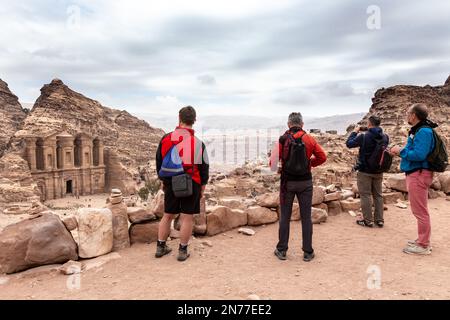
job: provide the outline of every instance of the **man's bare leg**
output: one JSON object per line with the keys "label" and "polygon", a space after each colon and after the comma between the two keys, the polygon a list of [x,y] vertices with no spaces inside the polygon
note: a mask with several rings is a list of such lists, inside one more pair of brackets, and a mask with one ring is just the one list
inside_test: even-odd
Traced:
{"label": "man's bare leg", "polygon": [[188,244],[191,237],[193,228],[194,218],[192,214],[181,214],[180,219],[181,226],[180,233],[180,242],[183,246]]}
{"label": "man's bare leg", "polygon": [[180,233],[180,246],[178,258],[179,261],[183,261],[187,259],[190,255],[187,251],[187,247],[189,243],[190,238],[192,234],[194,219],[193,215],[191,214],[181,214],[180,219],[181,226]]}
{"label": "man's bare leg", "polygon": [[170,234],[170,230],[172,221],[175,219],[176,215],[172,214],[164,213],[164,214],[159,224],[158,235],[158,240],[162,241],[166,241]]}
{"label": "man's bare leg", "polygon": [[175,214],[169,214],[165,213],[159,224],[158,233],[158,239],[157,248],[156,252],[155,257],[159,258],[171,252],[171,250],[166,244],[167,239],[170,234],[171,223],[176,216]]}

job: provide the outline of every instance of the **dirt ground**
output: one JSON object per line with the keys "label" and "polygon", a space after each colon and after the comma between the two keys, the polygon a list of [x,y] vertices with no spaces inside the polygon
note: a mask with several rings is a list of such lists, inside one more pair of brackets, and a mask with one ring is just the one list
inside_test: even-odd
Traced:
{"label": "dirt ground", "polygon": [[[194,239],[191,244],[191,258],[182,263],[176,261],[176,249],[172,254],[161,259],[154,258],[155,243],[136,245],[120,252],[121,258],[111,261],[99,268],[89,270],[81,274],[79,289],[68,289],[66,284],[68,277],[54,272],[31,276],[12,275],[0,277],[0,299],[186,299],[190,300],[205,299],[245,299],[252,293],[264,299],[450,299],[450,202],[442,198],[430,201],[433,232],[432,238],[433,252],[431,256],[410,256],[401,252],[407,240],[416,238],[416,223],[410,211],[390,205],[385,213],[386,226],[382,229],[377,228],[371,229],[360,227],[354,223],[355,218],[346,213],[331,218],[325,223],[314,227],[314,245],[317,258],[310,263],[302,262],[300,222],[292,222],[290,246],[287,261],[279,261],[272,253],[277,240],[277,224],[254,228],[256,235],[250,237],[242,235],[235,230],[206,239],[212,241],[212,247],[201,245],[205,238]],[[375,285],[368,285],[368,280],[377,273],[380,277],[379,288]],[[179,243],[174,239],[169,245],[175,249]]]}

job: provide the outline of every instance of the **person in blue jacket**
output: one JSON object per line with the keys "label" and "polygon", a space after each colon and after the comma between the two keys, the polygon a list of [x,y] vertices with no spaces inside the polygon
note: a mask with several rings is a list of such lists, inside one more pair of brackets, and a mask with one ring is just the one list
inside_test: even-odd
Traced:
{"label": "person in blue jacket", "polygon": [[433,129],[438,125],[428,119],[428,110],[426,105],[422,104],[414,104],[408,110],[406,114],[407,120],[411,126],[407,143],[405,147],[394,146],[390,151],[392,155],[396,155],[401,157],[400,169],[406,174],[406,181],[411,210],[417,220],[418,226],[418,238],[415,240],[409,240],[403,252],[410,254],[426,255],[431,253],[430,236],[431,238],[431,223],[428,208],[428,192],[433,180],[433,173],[430,169],[430,165],[427,158],[434,148],[435,144]]}

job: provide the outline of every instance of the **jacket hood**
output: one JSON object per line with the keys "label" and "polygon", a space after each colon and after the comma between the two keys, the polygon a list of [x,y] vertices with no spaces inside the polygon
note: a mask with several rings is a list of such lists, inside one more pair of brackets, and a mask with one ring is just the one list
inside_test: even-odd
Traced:
{"label": "jacket hood", "polygon": [[369,132],[376,136],[381,136],[383,132],[382,128],[380,127],[372,127],[374,128],[369,128]]}

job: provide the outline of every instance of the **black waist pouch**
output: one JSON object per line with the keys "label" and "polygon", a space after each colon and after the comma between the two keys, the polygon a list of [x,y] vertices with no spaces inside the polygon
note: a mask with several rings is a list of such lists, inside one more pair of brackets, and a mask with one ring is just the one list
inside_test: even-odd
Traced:
{"label": "black waist pouch", "polygon": [[188,174],[184,174],[180,175],[174,176],[172,178],[172,188],[174,195],[178,198],[182,198],[192,196],[193,192],[193,186],[192,177]]}

